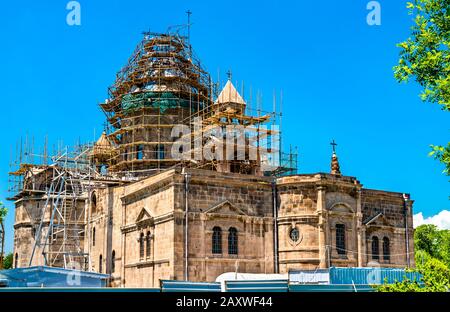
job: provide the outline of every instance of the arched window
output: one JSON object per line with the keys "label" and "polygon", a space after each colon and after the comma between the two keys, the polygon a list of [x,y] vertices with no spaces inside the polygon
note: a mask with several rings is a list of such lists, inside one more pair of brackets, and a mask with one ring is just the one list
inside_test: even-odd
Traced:
{"label": "arched window", "polygon": [[15,257],[14,268],[18,268],[18,255],[16,252]]}
{"label": "arched window", "polygon": [[155,158],[160,159],[164,159],[165,157],[165,152],[164,145],[162,144],[158,144],[160,145],[157,145],[156,151],[157,157]]}
{"label": "arched window", "polygon": [[345,225],[343,224],[336,224],[336,249],[338,254],[341,255],[345,255],[346,253],[345,233]]}
{"label": "arched window", "polygon": [[111,262],[111,273],[114,273],[115,271],[115,261],[116,259],[115,250],[112,251]]}
{"label": "arched window", "polygon": [[222,232],[220,227],[215,227],[213,228],[212,241],[212,253],[215,254],[221,254],[222,252]]}
{"label": "arched window", "polygon": [[374,236],[372,238],[372,259],[375,260],[379,260],[379,241],[378,237]]}
{"label": "arched window", "polygon": [[390,241],[388,237],[384,237],[383,240],[383,259],[386,261],[390,261]]}
{"label": "arched window", "polygon": [[102,273],[103,269],[103,259],[101,254],[99,257],[99,273]]}
{"label": "arched window", "polygon": [[97,212],[97,197],[95,193],[93,193],[91,199],[91,213],[94,214]]}
{"label": "arched window", "polygon": [[143,259],[145,255],[145,244],[144,233],[142,233],[140,234],[139,243],[139,251],[140,259]]}
{"label": "arched window", "polygon": [[238,253],[238,236],[236,228],[232,227],[229,229],[228,238],[228,254],[233,255],[237,255]]}
{"label": "arched window", "polygon": [[92,246],[95,246],[96,240],[96,228],[94,227],[92,231]]}
{"label": "arched window", "polygon": [[149,258],[151,254],[151,233],[149,232],[147,232],[146,239],[146,257]]}

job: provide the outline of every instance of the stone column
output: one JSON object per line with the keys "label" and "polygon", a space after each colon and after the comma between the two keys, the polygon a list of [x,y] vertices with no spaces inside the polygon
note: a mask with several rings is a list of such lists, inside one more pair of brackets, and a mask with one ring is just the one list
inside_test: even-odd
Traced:
{"label": "stone column", "polygon": [[322,185],[317,188],[318,193],[317,200],[318,230],[318,241],[319,253],[320,263],[319,268],[328,268],[327,243],[326,231],[327,223],[326,203],[325,198],[325,189]]}
{"label": "stone column", "polygon": [[356,211],[356,215],[357,221],[356,219],[357,241],[357,253],[358,251],[357,266],[359,267],[363,267],[364,265],[364,258],[363,256],[365,252],[365,229],[363,224],[362,223],[362,216],[361,195],[361,190],[358,190],[357,193]]}

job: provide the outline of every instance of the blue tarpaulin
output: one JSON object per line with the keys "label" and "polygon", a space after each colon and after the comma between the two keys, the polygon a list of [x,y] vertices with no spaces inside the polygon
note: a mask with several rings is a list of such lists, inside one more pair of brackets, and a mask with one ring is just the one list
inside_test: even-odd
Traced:
{"label": "blue tarpaulin", "polygon": [[420,282],[422,277],[421,274],[414,272],[408,272],[404,269],[390,268],[376,268],[378,267],[371,268],[367,267],[363,268],[344,268],[332,267],[330,270],[330,284],[365,285],[378,285],[387,282],[389,284],[402,281],[406,278],[412,281]]}
{"label": "blue tarpaulin", "polygon": [[333,285],[319,284],[289,284],[289,292],[373,292],[376,290],[369,285],[341,285],[337,284]]}
{"label": "blue tarpaulin", "polygon": [[0,287],[27,287],[74,288],[93,288],[106,287],[107,280],[109,275],[90,272],[43,266],[37,266],[33,267],[21,268],[0,271]]}

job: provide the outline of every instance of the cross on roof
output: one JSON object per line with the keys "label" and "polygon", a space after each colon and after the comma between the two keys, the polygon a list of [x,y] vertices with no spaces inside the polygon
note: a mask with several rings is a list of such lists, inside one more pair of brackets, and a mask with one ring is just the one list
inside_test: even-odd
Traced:
{"label": "cross on roof", "polygon": [[330,144],[331,146],[332,144],[332,148],[334,154],[336,151],[336,146],[339,145],[335,142],[334,138]]}
{"label": "cross on roof", "polygon": [[230,82],[232,78],[232,74],[231,70],[228,70],[226,74],[227,74],[228,80],[230,80]]}
{"label": "cross on roof", "polygon": [[190,10],[187,10],[186,12],[188,19],[188,25],[190,25],[190,17],[192,13]]}

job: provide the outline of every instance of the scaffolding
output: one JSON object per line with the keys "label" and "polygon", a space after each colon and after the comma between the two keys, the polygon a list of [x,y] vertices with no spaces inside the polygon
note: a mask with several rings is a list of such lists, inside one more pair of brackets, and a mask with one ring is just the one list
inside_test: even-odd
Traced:
{"label": "scaffolding", "polygon": [[[17,159],[11,165],[9,192],[13,194],[9,199],[17,202],[23,199],[31,201],[33,205],[24,207],[30,219],[34,242],[30,265],[36,257],[42,256],[45,265],[70,268],[74,264],[91,271],[89,248],[83,248],[84,240],[89,240],[91,194],[94,189],[131,182],[177,166],[256,175],[277,176],[297,173],[297,151],[292,149],[286,154],[281,149],[281,111],[276,113],[276,96],[273,101],[273,111],[263,111],[262,96],[258,93],[255,107],[252,107],[252,91],[248,103],[243,99],[244,87],[240,95],[231,82],[231,73],[224,88],[219,92],[219,84],[214,83],[193,51],[188,38],[176,33],[161,34],[146,32],[124,68],[117,73],[115,81],[108,89],[108,98],[99,105],[106,116],[107,123],[105,131],[95,143],[80,145],[71,148],[60,146],[49,156],[47,139],[41,155],[36,155],[33,150],[34,140],[22,142],[16,148]],[[188,148],[175,157],[172,152],[178,142],[187,142]],[[175,126],[185,125],[191,132],[177,136],[172,133]],[[210,159],[204,157],[205,147],[215,151]],[[219,150],[225,157],[221,158],[216,155]],[[227,147],[220,145],[225,139]]]}
{"label": "scaffolding", "polygon": [[21,145],[18,159],[11,164],[16,169],[10,172],[10,190],[12,194],[9,200],[18,201],[22,199],[27,200],[31,203],[22,205],[29,218],[34,242],[29,262],[30,267],[33,263],[43,264],[47,266],[91,270],[91,265],[89,253],[85,252],[84,245],[85,236],[89,233],[88,229],[90,216],[89,211],[90,195],[94,188],[109,183],[115,183],[119,181],[114,177],[99,171],[94,161],[106,151],[100,149],[99,142],[92,144],[78,145],[72,148],[66,147],[59,149],[54,156],[42,155],[35,155],[27,139],[25,145]]}
{"label": "scaffolding", "polygon": [[112,156],[106,164],[110,171],[124,174],[147,175],[175,165],[180,161],[169,156],[173,142],[171,131],[174,126],[180,124],[194,112],[209,107],[213,88],[209,74],[203,69],[200,62],[194,55],[186,37],[176,34],[159,34],[147,32],[124,68],[117,73],[116,81],[108,90],[109,98],[99,106],[105,112],[108,122],[108,139],[114,143]]}
{"label": "scaffolding", "polygon": [[[194,53],[187,37],[174,33],[163,34],[146,32],[125,66],[117,73],[115,82],[108,90],[108,99],[99,105],[108,119],[107,137],[111,144],[110,156],[108,160],[104,159],[100,164],[106,166],[108,170],[119,175],[138,176],[147,176],[178,165],[222,171],[230,170],[234,172],[250,174],[259,171],[263,174],[274,173],[293,172],[293,161],[288,168],[283,169],[280,160],[284,157],[280,147],[281,131],[266,126],[281,118],[281,113],[263,111],[259,94],[255,110],[245,103],[234,87],[226,101],[223,95],[218,93],[218,84],[213,83],[211,78]],[[246,134],[239,134],[233,129],[235,139],[234,150],[244,150],[245,157],[239,157],[234,161],[221,161],[215,158],[206,160],[196,157],[204,146],[219,138],[212,133],[218,128],[226,129],[246,127]],[[189,140],[189,148],[183,151],[179,157],[175,157],[172,152],[177,140]],[[184,125],[190,128],[190,134],[179,137],[172,137],[174,126]],[[277,165],[269,164],[276,159]],[[257,154],[252,158],[248,156]]]}

